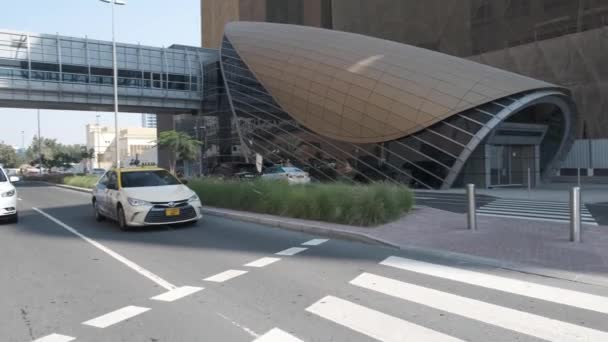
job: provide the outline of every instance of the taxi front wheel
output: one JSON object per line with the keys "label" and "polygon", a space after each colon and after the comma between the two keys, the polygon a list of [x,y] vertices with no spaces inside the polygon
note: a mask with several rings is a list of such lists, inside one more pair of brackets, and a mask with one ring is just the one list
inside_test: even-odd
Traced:
{"label": "taxi front wheel", "polygon": [[118,208],[118,223],[121,230],[125,231],[129,229],[129,226],[126,220],[124,209],[120,205]]}

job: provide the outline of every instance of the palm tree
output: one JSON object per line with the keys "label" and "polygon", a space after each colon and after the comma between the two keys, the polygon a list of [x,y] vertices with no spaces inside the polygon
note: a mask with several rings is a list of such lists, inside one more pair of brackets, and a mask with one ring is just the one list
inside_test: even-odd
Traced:
{"label": "palm tree", "polygon": [[200,147],[202,143],[196,139],[184,132],[180,132],[173,130],[160,132],[157,145],[161,147],[166,148],[170,151],[169,155],[170,171],[171,173],[175,174],[176,164],[177,160],[195,160],[198,155]]}

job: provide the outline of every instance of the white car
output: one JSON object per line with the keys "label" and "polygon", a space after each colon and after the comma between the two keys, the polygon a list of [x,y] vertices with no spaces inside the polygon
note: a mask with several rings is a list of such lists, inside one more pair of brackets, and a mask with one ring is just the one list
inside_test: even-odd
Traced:
{"label": "white car", "polygon": [[309,174],[295,167],[290,167],[276,166],[269,169],[262,175],[262,179],[271,180],[282,180],[286,181],[290,184],[305,184],[310,183],[311,180]]}
{"label": "white car", "polygon": [[107,217],[117,221],[121,229],[126,230],[130,227],[184,223],[193,223],[202,218],[202,204],[196,193],[186,186],[167,171],[159,168],[124,168],[109,170],[98,182],[92,192],[92,202],[96,220],[100,221]]}
{"label": "white car", "polygon": [[17,191],[12,183],[19,181],[19,178],[15,176],[7,176],[4,170],[0,167],[0,220],[7,220],[12,223],[18,222],[17,197]]}

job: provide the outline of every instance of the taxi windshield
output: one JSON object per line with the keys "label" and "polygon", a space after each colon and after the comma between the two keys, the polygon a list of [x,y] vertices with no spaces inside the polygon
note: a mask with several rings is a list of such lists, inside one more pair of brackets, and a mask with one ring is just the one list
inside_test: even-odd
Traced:
{"label": "taxi windshield", "polygon": [[123,188],[146,187],[160,186],[175,185],[181,184],[175,177],[168,172],[164,170],[151,170],[147,171],[143,171],[121,172],[121,184]]}

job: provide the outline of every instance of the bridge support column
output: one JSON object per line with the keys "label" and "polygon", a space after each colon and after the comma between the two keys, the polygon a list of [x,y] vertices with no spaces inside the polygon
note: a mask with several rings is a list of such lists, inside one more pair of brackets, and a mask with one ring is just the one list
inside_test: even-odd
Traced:
{"label": "bridge support column", "polygon": [[[157,138],[159,137],[161,132],[173,130],[174,128],[174,119],[172,114],[160,114],[156,113],[157,121]],[[169,154],[169,150],[165,148],[158,147],[158,166],[166,169],[170,169]]]}

